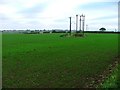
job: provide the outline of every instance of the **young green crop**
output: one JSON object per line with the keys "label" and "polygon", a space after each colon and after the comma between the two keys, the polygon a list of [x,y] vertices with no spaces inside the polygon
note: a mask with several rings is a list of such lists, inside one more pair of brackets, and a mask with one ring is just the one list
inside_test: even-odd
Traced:
{"label": "young green crop", "polygon": [[116,34],[87,34],[87,36],[83,38],[67,37],[60,37],[60,34],[3,34],[3,39],[2,41],[3,45],[2,49],[3,57],[2,55],[3,61],[3,88],[6,87],[36,87],[40,88],[49,87],[57,88],[62,87],[64,88],[69,87],[69,88],[74,87],[84,87],[85,83],[90,81],[87,78],[93,77],[101,73],[111,63],[113,62],[115,56],[116,57],[118,53],[118,35]]}

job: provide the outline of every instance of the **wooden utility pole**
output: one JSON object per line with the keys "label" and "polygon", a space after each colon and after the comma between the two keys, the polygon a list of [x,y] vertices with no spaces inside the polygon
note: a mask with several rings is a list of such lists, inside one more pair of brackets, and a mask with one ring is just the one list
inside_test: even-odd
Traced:
{"label": "wooden utility pole", "polygon": [[71,17],[69,17],[70,19],[70,36],[71,34]]}

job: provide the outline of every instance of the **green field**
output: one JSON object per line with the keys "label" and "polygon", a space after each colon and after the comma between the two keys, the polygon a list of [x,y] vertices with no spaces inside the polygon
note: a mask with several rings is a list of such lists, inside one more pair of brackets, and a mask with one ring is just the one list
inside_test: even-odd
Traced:
{"label": "green field", "polygon": [[3,78],[3,88],[19,87],[24,88],[28,87],[33,88],[31,87],[43,88],[47,87],[54,88],[58,88],[62,87],[64,88],[69,87],[67,88],[85,87],[86,83],[91,82],[90,78],[94,78],[98,75],[102,73],[108,66],[110,64],[113,62],[115,57],[118,56],[118,35],[116,34],[86,34],[86,37],[82,38],[78,37],[60,37],[60,34],[3,34],[2,37],[2,52]]}

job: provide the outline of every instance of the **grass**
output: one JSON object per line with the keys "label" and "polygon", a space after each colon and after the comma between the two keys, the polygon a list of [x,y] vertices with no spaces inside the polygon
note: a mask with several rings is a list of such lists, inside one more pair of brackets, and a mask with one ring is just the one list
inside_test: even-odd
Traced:
{"label": "grass", "polygon": [[118,65],[111,74],[112,75],[109,75],[108,79],[105,80],[103,84],[100,85],[100,88],[118,88],[118,84],[119,86],[118,81],[119,83],[118,78]]}
{"label": "grass", "polygon": [[107,80],[104,80],[106,81],[102,84],[102,88],[117,88],[117,82],[118,78],[117,80],[118,69],[116,68],[108,78]]}
{"label": "grass", "polygon": [[2,49],[3,53],[2,57],[3,61],[2,60],[3,66],[3,88],[8,88],[15,87],[13,88],[22,87],[26,88],[29,87],[35,87],[42,88],[49,87],[58,88],[62,87],[64,88],[68,87],[69,88],[84,87],[86,83],[87,82],[91,82],[88,78],[93,77],[101,73],[109,64],[113,62],[114,57],[116,57],[118,53],[118,35],[116,34],[87,34],[87,37],[83,38],[67,37],[60,37],[60,34],[29,34],[31,35],[25,34],[3,34],[2,45],[3,45]]}

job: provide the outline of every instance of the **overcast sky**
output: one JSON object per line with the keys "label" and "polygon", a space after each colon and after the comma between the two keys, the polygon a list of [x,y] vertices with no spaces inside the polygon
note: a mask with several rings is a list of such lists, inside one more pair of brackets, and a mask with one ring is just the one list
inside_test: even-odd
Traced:
{"label": "overcast sky", "polygon": [[69,19],[68,17],[72,16],[72,29],[75,29],[75,18],[76,14],[81,15],[81,14],[85,14],[86,18],[85,19],[85,24],[89,25],[87,30],[97,30],[102,27],[104,27],[108,30],[113,30],[118,29],[118,1],[120,0],[0,0],[0,30],[10,29],[14,30],[15,29],[25,29],[23,30],[30,29],[69,29]]}

